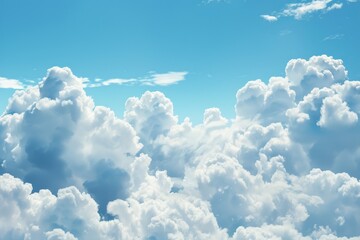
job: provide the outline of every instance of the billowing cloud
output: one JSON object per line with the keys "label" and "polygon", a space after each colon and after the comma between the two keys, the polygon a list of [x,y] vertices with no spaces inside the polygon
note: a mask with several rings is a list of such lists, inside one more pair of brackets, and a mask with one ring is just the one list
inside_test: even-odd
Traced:
{"label": "billowing cloud", "polygon": [[298,101],[302,98],[315,88],[320,88],[329,87],[337,83],[343,83],[347,78],[348,73],[343,64],[343,60],[338,60],[328,56],[323,55],[321,56],[312,56],[309,60],[301,59],[293,59],[289,61],[286,67],[286,76],[289,81],[292,88],[296,91],[297,99]]}
{"label": "billowing cloud", "polygon": [[[1,118],[0,134],[2,138],[0,154],[2,161],[3,170],[32,183],[34,190],[38,190],[44,188],[49,189],[54,193],[59,189],[70,185],[74,185],[81,189],[85,188],[96,197],[97,192],[92,191],[98,187],[108,188],[110,196],[100,198],[110,199],[125,196],[122,192],[126,193],[127,189],[118,189],[118,185],[114,185],[112,181],[124,181],[128,178],[127,169],[129,165],[129,159],[133,158],[141,147],[135,132],[129,123],[116,118],[114,113],[109,109],[102,107],[95,107],[93,101],[84,93],[81,80],[74,76],[69,68],[54,67],[49,70],[47,76],[41,81],[37,87],[33,87],[21,92],[16,92],[10,101],[5,113]],[[103,169],[106,179],[102,174],[101,169]],[[124,188],[128,186],[123,184]]]}
{"label": "billowing cloud", "polygon": [[360,226],[360,174],[360,143],[358,139],[360,106],[360,82],[350,80],[342,61],[325,55],[302,59],[289,60],[283,76],[270,78],[267,83],[260,80],[251,81],[239,90],[234,98],[235,119],[225,119],[218,108],[205,109],[202,124],[193,125],[188,117],[180,123],[170,99],[160,92],[145,92],[142,96],[128,98],[123,118],[118,118],[110,109],[95,105],[83,88],[83,79],[76,77],[69,68],[52,67],[39,85],[14,92],[4,113],[0,118],[0,239],[238,239],[360,239],[360,230],[354,226]]}

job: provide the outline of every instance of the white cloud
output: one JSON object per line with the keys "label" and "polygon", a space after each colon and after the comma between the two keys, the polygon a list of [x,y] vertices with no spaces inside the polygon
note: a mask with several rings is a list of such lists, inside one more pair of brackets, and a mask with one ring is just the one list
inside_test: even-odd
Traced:
{"label": "white cloud", "polygon": [[229,121],[225,118],[221,116],[221,114],[220,109],[216,108],[210,108],[205,110],[204,115],[203,121],[205,126],[210,127],[222,126],[228,122]]}
{"label": "white cloud", "polygon": [[309,60],[301,59],[293,59],[289,61],[286,67],[285,72],[290,84],[296,92],[297,98],[299,100],[304,96],[311,92],[313,89],[318,88],[330,87],[332,85],[336,83],[340,83],[344,82],[347,78],[348,73],[344,65],[342,60],[336,59],[330,56],[323,55],[321,56],[312,56]]}
{"label": "white cloud", "polygon": [[14,79],[10,79],[2,77],[0,77],[0,88],[18,89],[23,89],[24,87],[23,83],[18,80]]}
{"label": "white cloud", "polygon": [[296,19],[300,19],[305,15],[315,12],[323,10],[324,11],[328,11],[333,9],[329,6],[332,1],[333,0],[311,0],[313,1],[298,3],[288,4],[286,8],[282,13],[286,16],[292,16]]}
{"label": "white cloud", "polygon": [[10,100],[5,112],[0,118],[0,239],[227,239],[360,239],[360,230],[353,227],[360,225],[360,209],[358,205],[360,194],[360,142],[358,135],[360,128],[358,117],[360,113],[360,81],[349,81],[346,69],[341,60],[324,55],[290,60],[285,69],[285,77],[271,77],[266,83],[260,80],[250,81],[234,96],[236,119],[225,119],[217,107],[204,110],[203,123],[194,126],[188,118],[179,123],[170,99],[160,92],[145,92],[141,97],[132,97],[127,100],[123,119],[117,117],[110,109],[96,105],[83,89],[84,79],[76,77],[69,68],[51,67],[44,79],[36,86],[17,91]]}
{"label": "white cloud", "polygon": [[[325,13],[333,10],[340,9],[343,7],[343,3],[341,2],[336,1],[332,0],[309,0],[305,1],[300,2],[287,4],[283,10],[274,15],[262,15],[263,18],[268,21],[275,21],[279,19],[277,18],[284,17],[293,17],[297,20],[301,20],[304,17],[311,14],[319,12],[321,13]],[[351,0],[347,0],[346,2],[351,2],[349,3],[356,2],[356,1]],[[346,1],[345,0],[341,0],[344,2]]]}
{"label": "white cloud", "polygon": [[334,95],[334,96],[327,97],[323,100],[323,104],[320,111],[321,115],[319,122],[317,124],[321,127],[334,127],[344,125],[351,125],[356,124],[358,120],[358,115],[354,112],[349,110],[349,108],[346,103],[342,101],[342,100],[338,95]]}
{"label": "white cloud", "polygon": [[179,81],[183,81],[188,73],[186,72],[167,72],[169,73],[155,74],[152,75],[150,80],[144,82],[152,85],[156,85],[165,86],[175,84],[179,82]]}
{"label": "white cloud", "polygon": [[239,227],[234,235],[233,239],[235,240],[248,239],[259,240],[266,239],[273,240],[282,239],[305,240],[311,240],[311,238],[309,237],[305,237],[294,228],[294,226],[290,225],[264,225],[260,227]]}
{"label": "white cloud", "polygon": [[326,9],[328,11],[330,11],[336,9],[341,9],[343,5],[342,3],[335,3],[333,4]]}
{"label": "white cloud", "polygon": [[[65,186],[74,185],[81,189],[86,189],[93,195],[104,210],[108,201],[121,197],[127,197],[129,185],[127,183],[130,178],[128,174],[129,162],[134,157],[141,147],[134,129],[126,122],[117,118],[111,110],[104,107],[95,107],[91,98],[86,95],[82,87],[82,81],[71,73],[69,68],[54,67],[49,70],[47,75],[39,85],[17,93],[11,98],[5,115],[1,117],[0,134],[2,138],[0,151],[2,166],[6,171],[31,182],[36,190],[43,188],[50,189],[53,193]],[[121,188],[111,182],[113,181],[122,181]],[[96,190],[105,188],[109,190],[96,194]],[[44,177],[48,181],[43,181]]]}
{"label": "white cloud", "polygon": [[160,92],[151,92],[147,91],[140,98],[132,97],[127,100],[125,106],[124,119],[132,125],[140,136],[143,141],[151,141],[160,134],[164,134],[168,132],[171,127],[177,123],[177,118],[173,114],[173,105],[170,99],[166,98],[164,94]]}
{"label": "white cloud", "polygon": [[269,15],[261,15],[262,18],[267,21],[272,22],[276,21],[279,19],[275,16]]}
{"label": "white cloud", "polygon": [[84,87],[88,87],[90,88],[106,86],[115,85],[138,85],[161,86],[167,86],[171,85],[176,84],[181,81],[185,80],[185,76],[189,73],[187,72],[170,72],[166,73],[160,73],[152,74],[148,77],[138,78],[132,78],[128,79],[120,78],[116,78],[105,80],[101,80],[103,79],[96,78],[94,82],[92,82],[87,79],[84,79],[87,81],[83,81]]}
{"label": "white cloud", "polygon": [[91,83],[87,82],[85,83],[85,87],[87,87],[91,88],[104,86],[117,85],[131,84],[136,82],[138,80],[134,79],[130,79],[112,78],[114,79],[110,79],[102,81],[101,79],[95,79],[95,83]]}
{"label": "white cloud", "polygon": [[237,92],[236,97],[237,101],[236,106],[236,112],[238,117],[254,120],[258,120],[264,123],[270,123],[274,121],[284,121],[285,119],[285,111],[294,105],[295,95],[296,95],[294,91],[290,89],[290,83],[284,78],[278,77],[274,77],[269,80],[269,84],[267,85],[260,80],[250,81],[242,88]]}
{"label": "white cloud", "polygon": [[343,38],[344,36],[344,34],[333,34],[335,35],[330,35],[324,38],[323,41],[334,40],[338,40]]}
{"label": "white cloud", "polygon": [[67,232],[66,233],[61,229],[54,229],[51,231],[49,231],[45,234],[47,238],[47,240],[77,240],[71,233]]}

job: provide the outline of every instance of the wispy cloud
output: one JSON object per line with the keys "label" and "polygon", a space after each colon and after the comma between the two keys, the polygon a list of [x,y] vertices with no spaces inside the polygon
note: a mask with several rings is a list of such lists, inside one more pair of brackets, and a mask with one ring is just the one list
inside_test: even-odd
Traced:
{"label": "wispy cloud", "polygon": [[95,83],[89,83],[91,82],[85,83],[85,87],[89,87],[91,88],[104,86],[117,85],[121,85],[133,83],[137,81],[136,79],[130,79],[112,78],[114,79],[110,79],[102,81],[101,79],[95,79]]}
{"label": "wispy cloud", "polygon": [[342,3],[334,3],[334,4],[327,8],[326,10],[328,11],[336,9],[341,9],[343,5]]}
{"label": "wispy cloud", "polygon": [[24,87],[23,83],[21,81],[14,79],[9,79],[4,77],[0,77],[0,88],[7,89],[23,89]]}
{"label": "wispy cloud", "polygon": [[325,13],[334,10],[343,8],[343,2],[354,3],[358,0],[342,0],[344,2],[331,0],[312,0],[310,1],[294,3],[287,4],[283,10],[276,13],[272,15],[261,15],[261,17],[267,21],[273,22],[277,20],[281,17],[292,17],[297,20],[301,20],[304,16],[318,12]]}
{"label": "wispy cloud", "polygon": [[335,35],[330,35],[324,38],[323,41],[334,40],[339,40],[343,38],[344,36],[344,34],[333,34]]}
{"label": "wispy cloud", "polygon": [[185,80],[185,76],[189,73],[187,72],[170,72],[166,73],[158,74],[153,74],[151,78],[147,83],[150,85],[155,85],[166,86],[176,84],[181,81]]}
{"label": "wispy cloud", "polygon": [[181,81],[185,80],[185,76],[189,73],[185,71],[179,72],[175,72],[171,71],[166,73],[152,73],[150,76],[137,78],[132,78],[128,79],[124,78],[114,78],[105,80],[98,78],[94,80],[94,82],[89,81],[86,77],[83,81],[84,87],[88,87],[90,88],[106,86],[115,85],[137,85],[160,86],[166,86],[176,84]]}
{"label": "wispy cloud", "polygon": [[312,0],[311,2],[299,3],[288,4],[284,11],[282,12],[284,16],[291,16],[295,18],[296,19],[302,19],[305,15],[320,11],[325,11],[325,12],[341,8],[343,4],[339,4],[337,3],[331,4],[333,0]]}
{"label": "wispy cloud", "polygon": [[[134,85],[163,86],[167,86],[176,84],[181,81],[185,80],[185,76],[189,73],[185,71],[179,72],[172,71],[165,73],[156,73],[152,72],[150,75],[142,77],[136,78],[115,78],[107,79],[95,78],[93,81],[88,78],[84,77],[80,77],[79,80],[81,81],[84,88],[94,88],[115,85]],[[0,89],[23,89],[27,86],[34,85],[37,83],[35,81],[27,80],[26,79],[25,83],[19,80],[6,78],[4,77],[0,77]]]}
{"label": "wispy cloud", "polygon": [[261,17],[265,20],[269,22],[273,22],[278,20],[279,19],[275,16],[269,15],[261,15]]}
{"label": "wispy cloud", "polygon": [[218,3],[223,2],[228,3],[231,1],[229,0],[203,0],[202,3],[205,4]]}
{"label": "wispy cloud", "polygon": [[280,36],[285,36],[291,34],[292,32],[293,31],[287,29],[285,30],[280,31]]}

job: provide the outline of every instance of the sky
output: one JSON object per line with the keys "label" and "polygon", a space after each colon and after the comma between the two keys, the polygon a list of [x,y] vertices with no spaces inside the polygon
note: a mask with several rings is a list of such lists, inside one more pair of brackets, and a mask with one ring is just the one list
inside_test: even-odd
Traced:
{"label": "sky", "polygon": [[148,240],[179,239],[277,240],[282,239],[305,240],[360,240],[360,128],[360,50],[359,43],[360,3],[355,0],[295,0],[291,1],[223,0],[154,0],[150,1],[0,0],[0,239],[18,240],[23,239],[71,240],[144,239]]}
{"label": "sky", "polygon": [[[155,86],[123,84],[88,89],[87,93],[93,97],[97,104],[111,107],[118,115],[122,116],[126,99],[132,96],[138,96],[147,90],[160,90],[172,99],[175,105],[175,113],[182,119],[189,117],[196,123],[201,122],[204,109],[211,107],[219,107],[228,118],[234,118],[234,108],[230,106],[235,104],[234,93],[249,80],[261,79],[267,81],[272,76],[283,76],[287,61],[294,58],[308,58],[314,55],[326,54],[343,60],[349,70],[349,76],[355,79],[360,79],[359,64],[356,58],[360,53],[358,45],[360,34],[355,27],[360,20],[358,3],[343,1],[341,9],[327,10],[322,9],[303,14],[299,20],[294,16],[280,16],[276,22],[266,21],[261,15],[281,15],[287,8],[288,1],[246,1],[242,0],[220,1],[191,0],[177,1],[91,1],[73,1],[69,0],[55,1],[36,0],[32,1],[11,1],[1,0],[0,5],[0,76],[9,79],[16,79],[25,84],[37,83],[44,77],[48,68],[55,66],[70,67],[75,74],[93,81],[97,79],[140,79],[149,78],[153,73],[162,74],[172,72],[186,72],[183,81],[171,86]],[[12,94],[14,90],[1,89],[1,108],[4,109],[8,97]],[[328,8],[336,2],[332,1],[325,6]]]}

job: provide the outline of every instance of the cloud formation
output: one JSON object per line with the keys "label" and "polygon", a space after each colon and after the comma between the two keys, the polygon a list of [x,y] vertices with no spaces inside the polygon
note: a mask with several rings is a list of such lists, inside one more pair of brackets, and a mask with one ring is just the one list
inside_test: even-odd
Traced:
{"label": "cloud formation", "polygon": [[179,81],[183,81],[188,73],[186,72],[167,72],[169,73],[157,74],[153,74],[151,77],[150,81],[146,82],[151,85],[156,85],[165,86],[175,84],[179,82]]}
{"label": "cloud formation", "polygon": [[95,105],[83,88],[83,79],[76,77],[69,68],[52,67],[39,85],[14,92],[4,113],[0,118],[0,239],[238,239],[360,239],[360,230],[353,227],[360,225],[360,174],[360,143],[358,139],[360,106],[360,82],[350,80],[342,60],[324,55],[303,59],[289,60],[283,77],[271,77],[267,83],[260,80],[250,81],[238,91],[235,97],[235,119],[225,119],[217,107],[204,110],[203,124],[193,125],[188,117],[180,123],[170,99],[160,92],[145,92],[142,96],[128,98],[123,118],[117,117],[110,109]]}
{"label": "cloud formation", "polygon": [[305,16],[305,15],[320,11],[327,12],[333,10],[342,8],[343,4],[341,3],[337,3],[331,0],[313,0],[309,2],[294,3],[290,4],[289,3],[286,7],[282,12],[284,16],[291,16],[298,20]]}
{"label": "cloud formation", "polygon": [[275,16],[269,15],[261,15],[261,17],[265,20],[269,22],[274,22],[278,20],[279,19]]}
{"label": "cloud formation", "polygon": [[335,35],[330,35],[324,38],[323,41],[336,40],[338,40],[343,39],[344,35],[345,34],[333,34]]}
{"label": "cloud formation", "polygon": [[14,79],[10,79],[2,77],[0,77],[0,88],[18,89],[23,89],[24,87],[22,83],[18,80]]}
{"label": "cloud formation", "polygon": [[137,85],[160,86],[166,86],[176,84],[181,81],[185,80],[185,76],[189,73],[187,72],[170,72],[166,73],[154,73],[149,76],[150,77],[138,78],[129,78],[131,79],[116,78],[105,80],[100,79],[96,79],[94,83],[88,80],[84,82],[84,87],[90,87],[90,88],[106,86],[115,85]]}
{"label": "cloud formation", "polygon": [[356,1],[350,0],[335,1],[333,0],[310,0],[306,1],[302,1],[297,3],[292,3],[286,4],[285,8],[275,14],[271,15],[261,15],[262,18],[270,22],[278,20],[278,18],[283,17],[292,17],[297,20],[302,20],[305,16],[317,13],[326,13],[330,11],[342,8],[344,4],[357,2]]}

